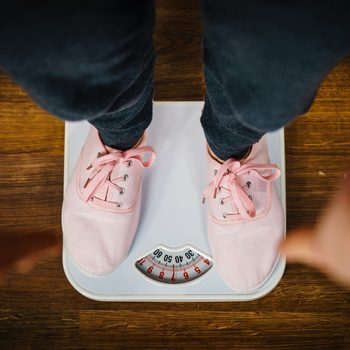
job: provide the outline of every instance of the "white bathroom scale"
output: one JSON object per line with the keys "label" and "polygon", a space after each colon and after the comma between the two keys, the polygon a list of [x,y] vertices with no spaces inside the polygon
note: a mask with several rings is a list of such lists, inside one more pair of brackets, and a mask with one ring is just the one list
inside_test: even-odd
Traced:
{"label": "white bathroom scale", "polygon": [[[153,121],[150,125],[147,144],[153,146],[156,152],[156,160],[152,167],[143,171],[143,198],[139,226],[128,256],[116,270],[104,277],[93,277],[85,274],[77,267],[64,246],[63,251],[63,267],[68,280],[77,291],[88,298],[101,301],[190,301],[194,302],[205,301],[245,301],[259,298],[267,294],[277,285],[283,274],[285,266],[285,259],[281,256],[267,282],[251,294],[237,294],[226,285],[217,272],[208,244],[206,226],[206,204],[202,205],[202,194],[207,184],[207,163],[205,149],[206,142],[200,122],[201,111],[203,106],[203,102],[155,102]],[[83,122],[66,122],[65,137],[65,171],[64,182],[66,186],[88,132],[89,123]],[[271,161],[279,166],[283,174],[276,183],[285,210],[285,180],[284,135],[283,130],[268,134],[268,142]]]}

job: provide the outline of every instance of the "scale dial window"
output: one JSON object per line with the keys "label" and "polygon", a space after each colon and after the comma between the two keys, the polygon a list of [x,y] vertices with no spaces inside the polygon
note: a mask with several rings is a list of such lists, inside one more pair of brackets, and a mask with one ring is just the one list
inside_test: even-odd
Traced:
{"label": "scale dial window", "polygon": [[200,250],[188,245],[180,248],[171,248],[163,246],[156,247],[151,251],[140,258],[135,263],[136,269],[146,278],[167,285],[171,285],[182,284],[192,282],[202,277],[212,268],[213,264],[212,259],[199,251]]}

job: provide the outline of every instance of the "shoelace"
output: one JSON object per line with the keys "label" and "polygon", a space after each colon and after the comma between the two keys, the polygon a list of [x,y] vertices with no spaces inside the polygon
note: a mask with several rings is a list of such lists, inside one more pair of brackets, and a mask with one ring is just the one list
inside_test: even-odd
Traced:
{"label": "shoelace", "polygon": [[[215,176],[213,181],[205,188],[203,195],[203,204],[209,195],[213,195],[215,199],[219,188],[228,194],[228,196],[222,199],[223,203],[232,202],[234,203],[238,210],[238,214],[227,214],[230,215],[237,215],[244,218],[252,218],[256,216],[256,208],[253,202],[242,188],[238,181],[240,175],[252,173],[265,182],[271,182],[275,180],[280,176],[281,172],[275,164],[249,164],[243,165],[238,161],[231,158],[224,162]],[[271,175],[262,175],[261,172],[267,170],[272,171]],[[228,184],[227,188],[220,185],[223,183]]]}
{"label": "shoelace", "polygon": [[[155,159],[155,152],[152,146],[144,146],[142,147],[134,148],[124,151],[113,151],[110,153],[101,156],[95,159],[87,169],[93,169],[83,188],[82,197],[85,201],[89,201],[96,191],[103,186],[106,182],[110,185],[115,187],[118,191],[122,191],[122,187],[118,186],[117,182],[125,180],[124,176],[120,176],[114,179],[113,182],[109,179],[111,172],[117,167],[125,163],[131,165],[133,161],[137,161],[145,168],[151,167]],[[142,159],[144,154],[149,153],[151,155],[147,161],[143,162]]]}

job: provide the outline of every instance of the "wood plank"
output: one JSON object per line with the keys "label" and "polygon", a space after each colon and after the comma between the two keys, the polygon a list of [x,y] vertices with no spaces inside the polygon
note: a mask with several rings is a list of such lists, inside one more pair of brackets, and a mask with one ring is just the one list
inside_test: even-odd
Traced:
{"label": "wood plank", "polygon": [[[349,344],[349,339],[346,329],[350,324],[349,317],[344,323],[344,319],[335,313],[286,313],[282,312],[262,313],[258,311],[251,311],[244,314],[227,311],[186,311],[180,310],[172,311],[155,310],[147,313],[140,311],[125,311],[121,313],[117,311],[103,312],[82,311],[80,315],[82,340],[81,345],[84,349],[113,349],[112,345],[119,349],[133,349],[141,347],[148,349],[168,347],[174,349],[182,349],[188,347],[195,349],[221,349],[225,348],[234,349],[286,349],[291,342],[303,348],[331,349],[330,344],[335,348],[346,348]],[[343,325],[337,332],[322,333],[325,327],[339,327],[339,323]],[[304,329],[304,333],[300,333],[300,329]]]}

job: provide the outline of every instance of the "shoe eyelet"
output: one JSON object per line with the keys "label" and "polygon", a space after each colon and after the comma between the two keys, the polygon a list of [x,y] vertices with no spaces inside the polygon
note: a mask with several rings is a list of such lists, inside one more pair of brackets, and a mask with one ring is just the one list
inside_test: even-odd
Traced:
{"label": "shoe eyelet", "polygon": [[116,203],[118,208],[119,208],[123,207],[123,203],[122,202],[118,202]]}
{"label": "shoe eyelet", "polygon": [[251,181],[247,181],[246,184],[249,189],[251,186]]}
{"label": "shoe eyelet", "polygon": [[132,160],[128,160],[127,167],[130,167],[132,164]]}
{"label": "shoe eyelet", "polygon": [[248,195],[248,198],[251,200],[254,198],[250,195]]}
{"label": "shoe eyelet", "polygon": [[227,214],[226,213],[222,213],[222,216],[225,220],[227,218]]}
{"label": "shoe eyelet", "polygon": [[102,153],[100,152],[97,153],[97,158],[101,157],[102,155]]}
{"label": "shoe eyelet", "polygon": [[224,203],[223,199],[220,199],[220,204],[223,205],[224,205]]}
{"label": "shoe eyelet", "polygon": [[214,176],[217,174],[218,170],[216,169],[214,169],[213,172]]}
{"label": "shoe eyelet", "polygon": [[129,174],[124,174],[123,179],[125,182],[127,180],[129,176],[127,175]]}
{"label": "shoe eyelet", "polygon": [[125,190],[126,189],[122,187],[119,191],[119,193],[120,195],[124,194]]}

